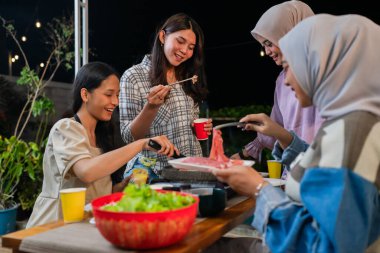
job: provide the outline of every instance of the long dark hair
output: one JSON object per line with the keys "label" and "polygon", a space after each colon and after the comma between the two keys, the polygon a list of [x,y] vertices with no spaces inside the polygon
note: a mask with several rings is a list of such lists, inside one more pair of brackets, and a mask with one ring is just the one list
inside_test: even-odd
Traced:
{"label": "long dark hair", "polygon": [[183,13],[178,13],[168,18],[164,24],[159,28],[156,35],[151,53],[152,66],[150,70],[150,79],[153,86],[160,84],[167,84],[166,72],[170,67],[170,63],[166,58],[159,37],[160,30],[164,30],[166,35],[182,30],[192,29],[196,36],[196,43],[192,57],[175,68],[175,75],[177,80],[181,80],[192,77],[194,75],[198,75],[198,80],[195,86],[191,81],[187,82],[182,86],[186,94],[192,97],[196,103],[199,103],[206,98],[208,92],[204,68],[204,40],[203,31],[196,21],[189,16]]}
{"label": "long dark hair", "polygon": [[[102,62],[92,62],[87,64],[80,68],[75,78],[72,92],[73,98],[72,110],[75,115],[82,105],[83,101],[81,97],[81,89],[84,88],[90,93],[101,85],[102,82],[110,76],[113,75],[117,76],[119,79],[119,75],[116,70],[107,64]],[[107,152],[114,149],[114,128],[112,120],[110,121],[98,121],[95,131],[96,137],[97,146],[101,148],[103,152]]]}

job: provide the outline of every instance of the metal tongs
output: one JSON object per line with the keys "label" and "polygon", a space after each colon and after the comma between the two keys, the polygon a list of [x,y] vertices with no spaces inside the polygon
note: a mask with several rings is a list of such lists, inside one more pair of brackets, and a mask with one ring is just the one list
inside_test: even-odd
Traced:
{"label": "metal tongs", "polygon": [[250,121],[246,122],[232,122],[219,125],[216,126],[212,129],[218,130],[222,128],[235,126],[239,128],[244,128],[246,124],[262,125],[262,123],[255,121]]}

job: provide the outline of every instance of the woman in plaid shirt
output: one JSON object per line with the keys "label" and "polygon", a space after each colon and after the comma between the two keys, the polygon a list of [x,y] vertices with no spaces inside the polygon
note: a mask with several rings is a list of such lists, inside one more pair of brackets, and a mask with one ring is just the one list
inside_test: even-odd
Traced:
{"label": "woman in plaid shirt", "polygon": [[[169,17],[157,33],[151,53],[145,56],[141,63],[126,70],[121,79],[120,104],[120,123],[122,139],[127,143],[143,138],[160,135],[166,135],[184,156],[202,156],[201,146],[193,131],[193,120],[199,117],[199,104],[206,98],[207,92],[203,61],[203,34],[202,30],[195,20],[182,12]],[[130,174],[133,169],[138,167],[148,169],[151,179],[156,177],[164,167],[168,165],[168,158],[149,151],[143,151],[127,164],[126,176]],[[191,80],[180,84],[169,85],[177,82],[194,76],[198,76],[195,85]],[[204,128],[211,135],[212,126],[211,119]]]}

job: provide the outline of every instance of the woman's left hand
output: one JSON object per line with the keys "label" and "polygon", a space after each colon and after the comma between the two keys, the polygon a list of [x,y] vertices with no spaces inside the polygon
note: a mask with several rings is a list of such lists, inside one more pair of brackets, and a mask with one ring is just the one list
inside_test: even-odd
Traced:
{"label": "woman's left hand", "polygon": [[206,131],[208,135],[211,135],[212,134],[213,126],[212,119],[208,119],[208,123],[207,121],[204,126],[204,130]]}

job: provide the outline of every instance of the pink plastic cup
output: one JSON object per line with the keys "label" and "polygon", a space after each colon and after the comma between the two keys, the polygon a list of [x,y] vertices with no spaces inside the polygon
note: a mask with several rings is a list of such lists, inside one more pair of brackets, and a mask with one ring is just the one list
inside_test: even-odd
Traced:
{"label": "pink plastic cup", "polygon": [[209,121],[208,120],[207,118],[201,118],[194,120],[194,126],[197,140],[204,140],[208,139],[208,135],[204,128],[205,124]]}

